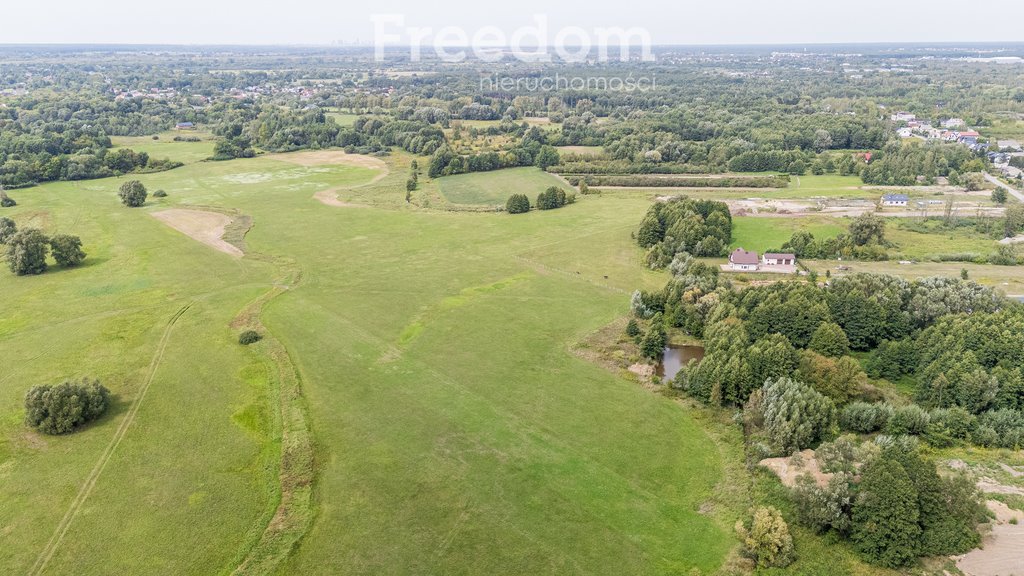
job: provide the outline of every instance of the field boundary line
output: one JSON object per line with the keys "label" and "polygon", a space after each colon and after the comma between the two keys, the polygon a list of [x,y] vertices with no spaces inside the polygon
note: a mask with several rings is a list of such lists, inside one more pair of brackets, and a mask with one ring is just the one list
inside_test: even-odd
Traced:
{"label": "field boundary line", "polygon": [[40,554],[29,573],[33,576],[41,574],[58,549],[73,521],[96,485],[100,476],[119,445],[126,435],[138,412],[144,398],[154,379],[157,370],[161,362],[175,324],[194,303],[190,302],[178,310],[168,321],[149,365],[146,377],[132,404],[115,433],[61,520],[47,544]]}

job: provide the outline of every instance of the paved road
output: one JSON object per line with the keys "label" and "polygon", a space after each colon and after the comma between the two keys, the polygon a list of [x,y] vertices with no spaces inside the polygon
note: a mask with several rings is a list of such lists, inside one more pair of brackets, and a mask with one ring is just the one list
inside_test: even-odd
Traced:
{"label": "paved road", "polygon": [[984,176],[989,182],[1005,189],[1010,194],[1022,202],[1024,202],[1024,193],[1004,183],[997,178],[985,172]]}

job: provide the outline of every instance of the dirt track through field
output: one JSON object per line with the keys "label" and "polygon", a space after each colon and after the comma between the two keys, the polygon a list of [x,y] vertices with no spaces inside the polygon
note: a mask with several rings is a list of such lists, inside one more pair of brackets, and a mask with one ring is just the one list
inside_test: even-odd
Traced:
{"label": "dirt track through field", "polygon": [[124,418],[110,441],[55,530],[47,544],[41,552],[30,571],[31,576],[41,574],[58,549],[77,514],[91,493],[103,471],[133,422],[136,416],[161,362],[173,329],[177,321],[186,313],[193,303],[191,302],[178,310],[168,321],[150,364],[144,381]]}
{"label": "dirt track through field", "polygon": [[338,193],[344,191],[371,185],[378,182],[390,173],[387,164],[379,158],[371,156],[355,154],[348,154],[343,151],[332,150],[330,151],[313,151],[271,155],[267,158],[307,167],[331,165],[344,165],[370,169],[378,172],[372,179],[367,182],[355,185],[334,187],[316,192],[312,197],[325,205],[337,207],[365,207],[366,205],[341,201],[337,197]]}

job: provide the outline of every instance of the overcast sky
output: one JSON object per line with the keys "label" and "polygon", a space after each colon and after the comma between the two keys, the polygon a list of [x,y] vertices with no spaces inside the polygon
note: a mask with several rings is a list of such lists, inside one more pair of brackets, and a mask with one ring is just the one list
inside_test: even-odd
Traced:
{"label": "overcast sky", "polygon": [[[1024,41],[1024,1],[969,2],[949,0],[648,0],[640,2],[593,0],[580,9],[554,0],[483,0],[413,1],[377,0],[174,0],[168,3],[133,0],[6,0],[3,5],[0,44],[15,43],[309,44],[372,43],[375,37],[371,14],[404,14],[405,25],[438,30],[446,26],[458,26],[471,36],[485,26],[495,26],[510,36],[520,27],[534,25],[534,14],[546,14],[551,39],[564,27],[576,26],[590,33],[598,28],[638,26],[647,29],[654,44],[703,44],[776,43]],[[385,31],[406,36],[400,28],[392,26]]]}

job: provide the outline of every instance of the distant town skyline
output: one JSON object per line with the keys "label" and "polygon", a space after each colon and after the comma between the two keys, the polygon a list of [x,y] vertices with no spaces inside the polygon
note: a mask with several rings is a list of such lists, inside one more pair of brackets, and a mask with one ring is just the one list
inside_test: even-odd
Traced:
{"label": "distant town skyline", "polygon": [[438,4],[389,0],[371,3],[329,2],[322,0],[295,0],[285,3],[262,0],[208,2],[196,0],[178,0],[171,11],[166,5],[115,0],[96,2],[53,0],[49,2],[16,2],[4,7],[6,25],[0,35],[0,44],[41,43],[310,45],[373,45],[374,37],[373,14],[400,14],[406,27],[430,28],[433,36],[449,25],[465,31],[470,35],[490,26],[509,34],[534,24],[536,14],[546,16],[550,40],[568,27],[588,32],[607,27],[644,28],[654,45],[778,44],[913,42],[1024,42],[1024,3],[968,5],[950,0],[897,0],[834,4],[811,0],[735,0],[728,4],[686,0],[651,0],[640,5],[606,2],[589,4],[586,11],[550,2],[488,3],[485,11],[473,0],[454,0]]}

